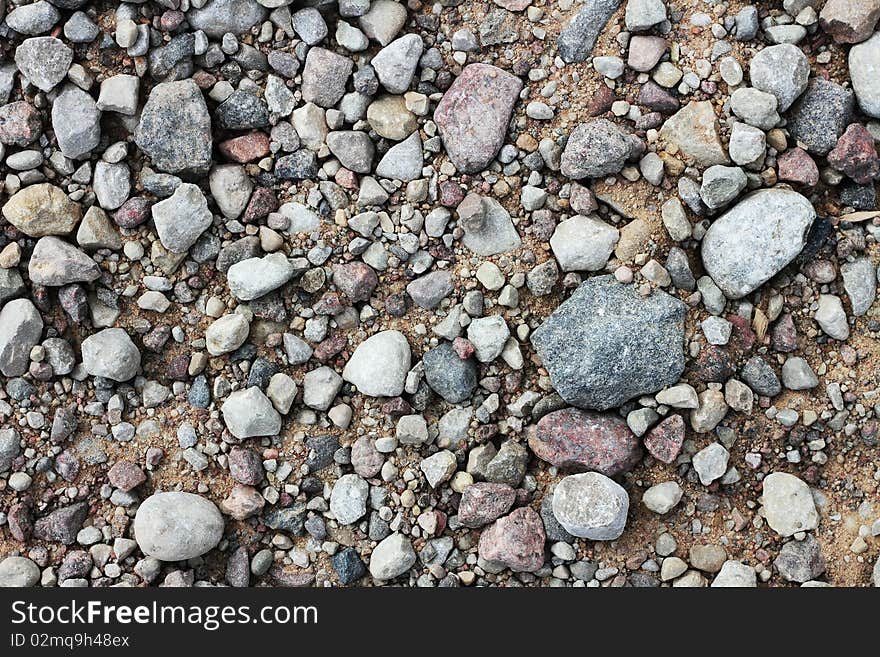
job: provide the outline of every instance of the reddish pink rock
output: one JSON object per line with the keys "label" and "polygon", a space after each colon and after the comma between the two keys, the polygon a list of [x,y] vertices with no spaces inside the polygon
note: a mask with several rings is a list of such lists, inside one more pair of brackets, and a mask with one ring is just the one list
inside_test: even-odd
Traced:
{"label": "reddish pink rock", "polygon": [[278,202],[275,193],[270,188],[262,187],[257,187],[252,194],[241,220],[245,223],[256,223],[278,209]]}
{"label": "reddish pink rock", "polygon": [[25,101],[17,101],[0,107],[0,144],[16,146],[26,146],[38,138],[42,130],[42,126],[39,112],[35,108]]}
{"label": "reddish pink rock", "polygon": [[447,180],[441,183],[439,188],[440,194],[440,201],[443,206],[448,207],[457,207],[465,197],[465,193],[457,182]]}
{"label": "reddish pink rock", "polygon": [[265,504],[265,500],[256,488],[240,484],[236,484],[233,488],[230,493],[220,504],[220,509],[226,514],[238,520],[243,520],[256,515],[262,510]]}
{"label": "reddish pink rock", "polygon": [[458,337],[453,340],[453,348],[458,356],[463,360],[467,360],[475,352],[475,348],[472,342],[471,342],[465,338]]}
{"label": "reddish pink rock", "polygon": [[351,447],[351,462],[355,472],[362,477],[369,478],[376,476],[380,472],[385,460],[383,455],[376,449],[374,440],[365,436],[360,436]]}
{"label": "reddish pink rock", "polygon": [[255,486],[262,482],[264,475],[262,460],[261,456],[255,451],[249,448],[236,446],[230,452],[228,458],[228,462],[230,474],[235,481],[244,484]]}
{"label": "reddish pink rock", "polygon": [[261,158],[266,157],[270,151],[269,146],[270,142],[269,138],[265,133],[259,132],[253,132],[248,134],[229,139],[219,144],[219,150],[226,158],[239,163],[246,163]]}
{"label": "reddish pink rock", "polygon": [[150,215],[151,201],[144,197],[131,197],[114,213],[114,220],[118,226],[125,228],[134,228],[146,222]]}
{"label": "reddish pink rock", "polygon": [[544,415],[529,439],[529,446],[538,457],[558,467],[579,472],[596,471],[609,477],[631,469],[640,460],[642,453],[637,437],[632,433],[622,418],[612,415],[597,414],[573,408],[567,408]]}
{"label": "reddish pink rock", "polygon": [[663,462],[668,464],[674,462],[680,452],[685,436],[685,424],[681,415],[671,415],[651,430],[644,439],[645,446],[651,455]]}
{"label": "reddish pink rock", "polygon": [[516,499],[516,491],[511,487],[505,484],[478,482],[466,488],[461,498],[458,511],[458,517],[459,523],[466,527],[475,528],[481,527],[495,520],[509,511]]}
{"label": "reddish pink rock", "polygon": [[444,95],[434,112],[434,120],[438,127],[446,150],[458,170],[464,173],[475,173],[484,169],[493,159],[503,145],[512,112],[522,87],[522,81],[515,76],[493,65],[474,63],[465,67]]}
{"label": "reddish pink rock", "polygon": [[785,313],[779,319],[774,326],[771,332],[771,345],[776,351],[783,352],[791,352],[796,350],[797,346],[797,331],[792,317],[789,313]]}
{"label": "reddish pink rock", "polygon": [[378,282],[377,273],[368,265],[361,262],[353,262],[345,264],[338,264],[333,267],[333,284],[353,303],[368,301]]}
{"label": "reddish pink rock", "polygon": [[108,472],[108,479],[112,485],[126,492],[130,491],[146,481],[146,476],[143,470],[136,464],[126,460],[122,460],[115,463]]}
{"label": "reddish pink rock", "polygon": [[812,157],[803,149],[796,147],[783,152],[778,158],[778,175],[780,179],[812,187],[819,183],[819,169]]}
{"label": "reddish pink rock", "polygon": [[827,155],[828,163],[837,170],[841,171],[854,180],[857,184],[867,184],[873,181],[880,173],[880,162],[871,133],[862,124],[852,123],[838,141],[836,147]]}
{"label": "reddish pink rock", "polygon": [[496,521],[483,532],[480,538],[478,550],[480,557],[486,561],[501,565],[517,572],[534,572],[543,566],[545,535],[543,524],[538,514],[531,507],[523,507],[515,510],[508,515]]}

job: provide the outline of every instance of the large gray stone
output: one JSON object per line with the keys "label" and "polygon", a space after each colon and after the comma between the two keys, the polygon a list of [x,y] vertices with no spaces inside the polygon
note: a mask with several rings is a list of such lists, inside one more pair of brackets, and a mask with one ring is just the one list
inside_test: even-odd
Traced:
{"label": "large gray stone", "polygon": [[67,157],[73,159],[83,158],[99,144],[101,138],[100,113],[92,96],[73,84],[67,84],[54,101],[51,114],[53,130],[62,153]]}
{"label": "large gray stone", "polygon": [[231,292],[238,300],[247,301],[257,299],[282,286],[290,280],[297,272],[296,268],[284,254],[279,252],[267,255],[261,258],[248,258],[232,265],[227,272],[227,281]]}
{"label": "large gray stone", "polygon": [[221,513],[211,501],[199,495],[185,492],[172,491],[153,494],[142,503],[136,513],[133,526],[135,539],[143,553],[162,561],[181,561],[201,556],[216,546],[223,537],[224,523]]}
{"label": "large gray stone", "polygon": [[358,345],[345,367],[343,371],[343,379],[355,385],[360,393],[375,397],[385,396],[389,397],[398,396],[403,392],[406,376],[410,368],[411,359],[410,348],[406,337],[398,331],[388,330],[377,333]]}
{"label": "large gray stone", "polygon": [[[142,112],[140,121],[135,132],[135,141],[142,151],[149,156],[156,168],[171,173],[205,173],[211,164],[212,146],[211,120],[202,92],[191,78],[185,80],[158,84],[152,89]],[[215,0],[211,5],[224,4],[226,0]]]}
{"label": "large gray stone", "polygon": [[214,218],[208,207],[206,198],[199,187],[190,183],[181,183],[171,196],[153,205],[152,214],[157,233],[163,246],[174,253],[185,253],[211,224]]}
{"label": "large gray stone", "polygon": [[92,282],[101,276],[101,269],[95,261],[81,250],[57,237],[51,236],[46,236],[39,239],[33,250],[28,267],[28,273],[31,280],[34,284],[50,286],[61,286],[76,282]]}
{"label": "large gray stone", "polygon": [[603,410],[615,407],[639,395],[657,392],[665,386],[676,383],[684,368],[684,304],[660,290],[647,297],[640,296],[634,286],[621,284],[612,275],[590,278],[580,285],[571,297],[557,308],[533,334],[531,340],[548,372],[555,389],[568,403],[583,408]]}
{"label": "large gray stone", "polygon": [[746,197],[720,217],[711,225],[702,242],[702,260],[707,272],[728,298],[738,299],[752,292],[787,266],[803,249],[816,213],[810,201],[799,193],[783,188],[760,190]]}
{"label": "large gray stone", "polygon": [[849,71],[853,89],[856,95],[859,105],[864,113],[875,118],[880,118],[880,85],[876,84],[880,76],[880,31],[866,41],[851,48],[849,55]]}
{"label": "large gray stone", "polygon": [[793,475],[781,472],[775,472],[766,476],[763,481],[763,492],[762,496],[763,512],[769,526],[784,538],[799,532],[813,530],[818,527],[819,517],[811,492],[807,484]]}
{"label": "large gray stone", "polygon": [[809,81],[810,67],[809,60],[800,48],[792,44],[780,44],[767,47],[756,54],[751,61],[749,71],[752,86],[764,92],[773,94],[777,99],[779,113],[787,110],[806,89]]}
{"label": "large gray stone", "polygon": [[566,531],[575,536],[592,540],[614,540],[622,534],[626,524],[629,502],[629,496],[624,488],[606,476],[595,472],[589,472],[566,476],[557,485],[554,491],[552,505],[553,515]]}
{"label": "large gray stone", "polygon": [[132,341],[127,332],[121,328],[107,328],[91,335],[82,342],[81,349],[84,368],[89,375],[103,377],[119,382],[127,381],[135,376],[140,368],[141,356],[137,347]]}
{"label": "large gray stone", "polygon": [[258,387],[253,386],[244,390],[239,390],[231,393],[221,407],[221,411],[225,423],[230,432],[237,438],[242,439],[263,436],[272,436],[278,434],[281,428],[281,417],[274,407],[272,403]]}
{"label": "large gray stone", "polygon": [[632,139],[613,123],[606,119],[594,119],[577,126],[569,137],[561,158],[561,171],[565,176],[575,179],[588,178],[596,178],[619,173],[632,152]]}
{"label": "large gray stone", "polygon": [[65,78],[73,60],[73,51],[58,38],[47,36],[25,39],[16,49],[14,58],[20,72],[35,86],[45,92],[49,92],[60,82]]}
{"label": "large gray stone", "polygon": [[238,35],[245,33],[253,26],[263,21],[268,13],[267,9],[255,0],[211,0],[201,8],[190,9],[187,13],[187,21],[192,29],[201,30],[210,37],[219,40],[226,32]]}

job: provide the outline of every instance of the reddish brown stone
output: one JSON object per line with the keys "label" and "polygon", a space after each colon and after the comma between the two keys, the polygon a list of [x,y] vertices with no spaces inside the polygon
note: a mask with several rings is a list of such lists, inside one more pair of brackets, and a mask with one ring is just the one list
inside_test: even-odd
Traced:
{"label": "reddish brown stone", "polygon": [[259,187],[254,190],[243,214],[242,221],[245,223],[254,223],[266,217],[278,208],[278,201],[275,194],[271,189],[263,187]]}
{"label": "reddish brown stone", "polygon": [[787,150],[778,157],[778,175],[781,180],[793,182],[812,187],[819,183],[819,172],[818,167],[810,155],[803,149],[797,147]]}
{"label": "reddish brown stone", "polygon": [[596,91],[587,101],[586,112],[589,117],[596,117],[608,112],[615,101],[616,97],[611,89],[603,84],[598,87]]}
{"label": "reddish brown stone", "polygon": [[262,460],[259,454],[251,449],[243,447],[235,447],[229,452],[228,462],[230,474],[235,481],[242,484],[254,486],[260,484],[263,479],[263,469]]}
{"label": "reddish brown stone", "polygon": [[265,504],[265,500],[256,488],[240,484],[236,484],[230,493],[220,504],[220,509],[226,514],[238,520],[243,520],[258,514],[263,508]]}
{"label": "reddish brown stone", "polygon": [[476,351],[473,343],[465,338],[458,337],[453,340],[453,348],[458,356],[463,360],[467,360]]}
{"label": "reddish brown stone", "polygon": [[42,131],[42,127],[39,113],[35,108],[25,101],[18,101],[0,107],[0,144],[16,146],[25,146],[36,140]]}
{"label": "reddish brown stone", "polygon": [[503,145],[511,115],[523,85],[521,80],[503,69],[483,63],[474,63],[465,67],[445,94],[435,110],[434,117],[448,155],[460,172],[475,173],[484,169],[492,160]]}
{"label": "reddish brown stone", "polygon": [[261,158],[265,157],[269,154],[270,150],[269,146],[270,142],[269,137],[264,132],[253,132],[248,134],[232,138],[220,143],[219,148],[220,152],[227,158],[238,163],[246,163]]}
{"label": "reddish brown stone", "polygon": [[538,514],[530,507],[523,507],[496,521],[483,532],[480,538],[478,551],[481,558],[489,562],[501,565],[517,572],[534,572],[543,566],[545,534],[543,524]]}
{"label": "reddish brown stone", "polygon": [[326,339],[317,345],[313,354],[314,358],[323,363],[326,362],[341,352],[347,346],[348,342],[346,335],[337,335]]}
{"label": "reddish brown stone", "polygon": [[546,415],[539,421],[529,440],[529,446],[538,457],[558,467],[579,472],[596,471],[609,477],[631,469],[640,460],[642,453],[638,440],[628,427],[623,419],[614,415],[603,415],[572,408],[566,408]]}
{"label": "reddish brown stone", "polygon": [[511,487],[504,484],[484,482],[478,482],[466,488],[462,495],[458,511],[458,520],[461,525],[472,528],[479,528],[495,520],[509,511],[514,503],[516,496],[516,491]]}
{"label": "reddish brown stone", "polygon": [[465,193],[458,183],[448,180],[441,183],[439,188],[440,194],[440,201],[443,206],[448,207],[457,207],[461,202],[464,199]]}
{"label": "reddish brown stone", "polygon": [[828,163],[837,170],[841,171],[858,183],[867,184],[873,181],[880,173],[880,162],[871,133],[862,124],[852,123],[838,141],[836,147],[827,155]]}
{"label": "reddish brown stone", "polygon": [[117,210],[113,216],[117,225],[124,228],[134,228],[146,222],[150,215],[151,202],[146,198],[142,197],[134,197],[129,199]]}
{"label": "reddish brown stone", "polygon": [[735,374],[735,365],[728,351],[721,347],[714,345],[706,345],[700,350],[700,354],[689,368],[702,382],[724,382]]}
{"label": "reddish brown stone", "polygon": [[771,345],[776,351],[783,352],[791,352],[796,350],[797,346],[797,331],[792,317],[789,313],[785,313],[779,319],[774,326],[771,332]]}
{"label": "reddish brown stone", "polygon": [[360,436],[351,447],[351,462],[355,472],[362,477],[369,478],[376,476],[380,472],[386,458],[376,449],[374,440],[365,436]]}
{"label": "reddish brown stone", "polygon": [[838,43],[860,43],[870,37],[880,17],[880,0],[828,0],[823,7],[819,17],[820,27]]}
{"label": "reddish brown stone", "polygon": [[679,101],[666,90],[650,80],[641,87],[637,100],[638,104],[645,106],[654,111],[664,114],[672,114],[678,111],[680,105]]}
{"label": "reddish brown stone", "polygon": [[685,424],[681,415],[671,415],[651,430],[644,439],[644,444],[649,453],[657,459],[668,464],[674,462],[681,450],[685,437]]}
{"label": "reddish brown stone", "polygon": [[14,539],[21,542],[25,542],[31,537],[34,527],[34,523],[32,510],[29,504],[18,503],[11,506],[8,512],[7,521],[10,532]]}
{"label": "reddish brown stone", "polygon": [[112,485],[126,492],[130,491],[146,481],[146,476],[143,470],[137,465],[129,461],[122,460],[115,463],[108,472],[108,479]]}
{"label": "reddish brown stone", "polygon": [[374,270],[367,264],[360,262],[352,262],[345,264],[338,264],[333,267],[333,282],[346,297],[353,303],[368,301],[373,291],[378,284],[378,278]]}

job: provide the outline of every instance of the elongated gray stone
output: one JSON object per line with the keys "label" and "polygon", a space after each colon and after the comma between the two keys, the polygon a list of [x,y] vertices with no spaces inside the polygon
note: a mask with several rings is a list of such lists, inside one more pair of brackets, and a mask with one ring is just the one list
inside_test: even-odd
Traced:
{"label": "elongated gray stone", "polygon": [[223,536],[224,522],[221,513],[211,501],[199,495],[185,492],[173,491],[153,494],[140,505],[134,519],[134,535],[140,549],[147,555],[163,561],[183,561],[201,556],[216,546]]}

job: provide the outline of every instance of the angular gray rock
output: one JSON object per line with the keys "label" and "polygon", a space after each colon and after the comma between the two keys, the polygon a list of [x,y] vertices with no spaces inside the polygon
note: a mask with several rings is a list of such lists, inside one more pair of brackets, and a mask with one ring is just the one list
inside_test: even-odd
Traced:
{"label": "angular gray rock", "polygon": [[43,321],[37,309],[29,299],[15,299],[5,304],[0,311],[0,373],[7,377],[15,377],[23,375],[28,368],[30,350],[39,342],[42,333]]}
{"label": "angular gray rock", "polygon": [[219,40],[224,34],[229,33],[237,35],[245,33],[253,26],[265,20],[268,13],[267,9],[255,0],[211,0],[202,7],[190,9],[186,15],[188,23],[193,30],[202,30],[208,36]]}
{"label": "angular gray rock", "polygon": [[[202,92],[192,79],[157,84],[151,91],[143,110],[134,137],[137,144],[144,153],[150,157],[155,167],[169,173],[205,173],[211,164],[212,146],[211,119]],[[215,0],[209,6],[225,3]],[[176,126],[172,131],[168,126]]]}
{"label": "angular gray rock", "polygon": [[182,561],[199,557],[214,548],[223,537],[224,523],[221,513],[211,501],[199,495],[185,492],[173,491],[155,493],[142,502],[138,508],[133,525],[134,537],[143,553],[161,561]]}
{"label": "angular gray rock", "polygon": [[390,580],[401,575],[410,569],[415,563],[417,559],[416,554],[409,539],[401,533],[394,533],[381,541],[373,551],[370,557],[369,570],[373,578],[380,581]]}
{"label": "angular gray rock", "polygon": [[250,301],[263,296],[287,283],[297,272],[296,268],[282,252],[267,255],[261,258],[249,258],[233,264],[227,272],[227,282],[232,293],[237,299],[244,301]]}
{"label": "angular gray rock", "polygon": [[329,503],[330,509],[339,524],[344,525],[352,524],[365,515],[367,502],[369,494],[369,483],[357,474],[345,474],[336,481],[332,490]]}
{"label": "angular gray rock", "polygon": [[422,39],[418,34],[407,34],[395,40],[380,50],[372,59],[371,63],[381,84],[390,94],[402,94],[408,90],[424,47]]}
{"label": "angular gray rock", "polygon": [[221,407],[221,411],[225,423],[230,432],[237,438],[242,439],[253,437],[277,435],[281,428],[281,417],[274,407],[272,403],[258,387],[254,386],[241,390],[235,391],[228,396]]}
{"label": "angular gray rock", "polygon": [[788,537],[798,532],[815,530],[818,526],[819,516],[810,489],[806,483],[793,475],[781,472],[774,472],[764,478],[762,495],[763,513],[768,525],[781,536]]}
{"label": "angular gray rock", "polygon": [[506,209],[495,198],[479,196],[475,193],[470,193],[457,208],[459,224],[463,231],[462,243],[469,249],[480,256],[490,256],[515,250],[521,245],[521,239]]}
{"label": "angular gray rock", "polygon": [[451,343],[444,341],[436,347],[426,352],[422,360],[425,370],[425,375],[428,385],[438,394],[449,403],[460,403],[469,398],[472,394],[477,385],[477,366],[472,358],[461,359],[454,349]]}
{"label": "angular gray rock", "polygon": [[634,286],[621,284],[612,276],[592,277],[581,284],[570,298],[559,306],[532,335],[531,340],[549,374],[555,390],[569,403],[580,408],[603,410],[616,407],[638,395],[653,393],[677,382],[684,369],[684,304],[662,291],[656,291],[648,297],[640,297]]}
{"label": "angular gray rock", "polygon": [[774,95],[777,99],[779,112],[785,112],[807,88],[810,72],[809,60],[800,48],[792,44],[780,44],[767,47],[757,53],[750,63],[749,73],[752,86],[760,90]]}
{"label": "angular gray rock", "polygon": [[14,60],[20,72],[35,86],[45,92],[49,92],[60,82],[65,78],[73,60],[73,51],[58,38],[47,36],[25,39],[15,50]]}
{"label": "angular gray rock", "polygon": [[857,316],[864,315],[870,308],[876,298],[877,280],[877,270],[869,257],[860,257],[851,262],[846,262],[841,265],[841,273],[845,289],[851,303],[853,314]]}
{"label": "angular gray rock", "polygon": [[553,493],[552,510],[556,519],[565,530],[574,536],[595,540],[614,540],[622,534],[626,524],[629,502],[629,497],[625,489],[608,477],[596,472],[568,475],[558,483]]}
{"label": "angular gray rock", "polygon": [[100,113],[92,96],[73,84],[67,84],[52,105],[52,127],[61,150],[65,157],[76,159],[83,158],[99,144],[101,138]]}
{"label": "angular gray rock", "polygon": [[103,377],[119,382],[127,381],[133,378],[140,368],[141,360],[141,353],[123,328],[107,328],[91,335],[82,341],[81,348],[83,367],[89,375]]}
{"label": "angular gray rock", "polygon": [[154,223],[160,240],[163,246],[174,253],[185,253],[211,224],[214,218],[208,207],[206,198],[199,187],[190,183],[181,183],[171,196],[153,205],[151,209]]}
{"label": "angular gray rock", "polygon": [[848,62],[851,82],[860,107],[865,114],[875,118],[880,118],[880,86],[877,85],[877,81],[880,76],[880,31],[864,42],[854,46],[850,49]]}
{"label": "angular gray rock", "polygon": [[746,197],[720,217],[711,225],[702,242],[702,260],[708,274],[728,298],[739,299],[752,292],[787,266],[803,249],[816,213],[810,201],[800,194],[789,189],[776,188],[760,190]]}
{"label": "angular gray rock", "polygon": [[405,336],[397,330],[386,330],[375,334],[358,345],[345,367],[342,374],[344,380],[355,385],[360,393],[374,397],[389,397],[398,396],[403,392],[406,376],[410,369],[411,359],[410,347]]}
{"label": "angular gray rock", "polygon": [[583,216],[577,215],[558,224],[550,240],[550,245],[562,271],[599,271],[605,267],[620,237],[619,231],[594,216]]}
{"label": "angular gray rock", "polygon": [[32,282],[39,285],[54,286],[61,286],[76,282],[92,282],[101,276],[101,269],[95,261],[82,251],[57,237],[47,236],[39,239],[32,253],[28,268],[29,276]]}
{"label": "angular gray rock", "polygon": [[422,176],[423,156],[423,145],[419,132],[415,131],[403,141],[391,147],[382,158],[376,167],[376,175],[385,178],[407,182],[418,179]]}

